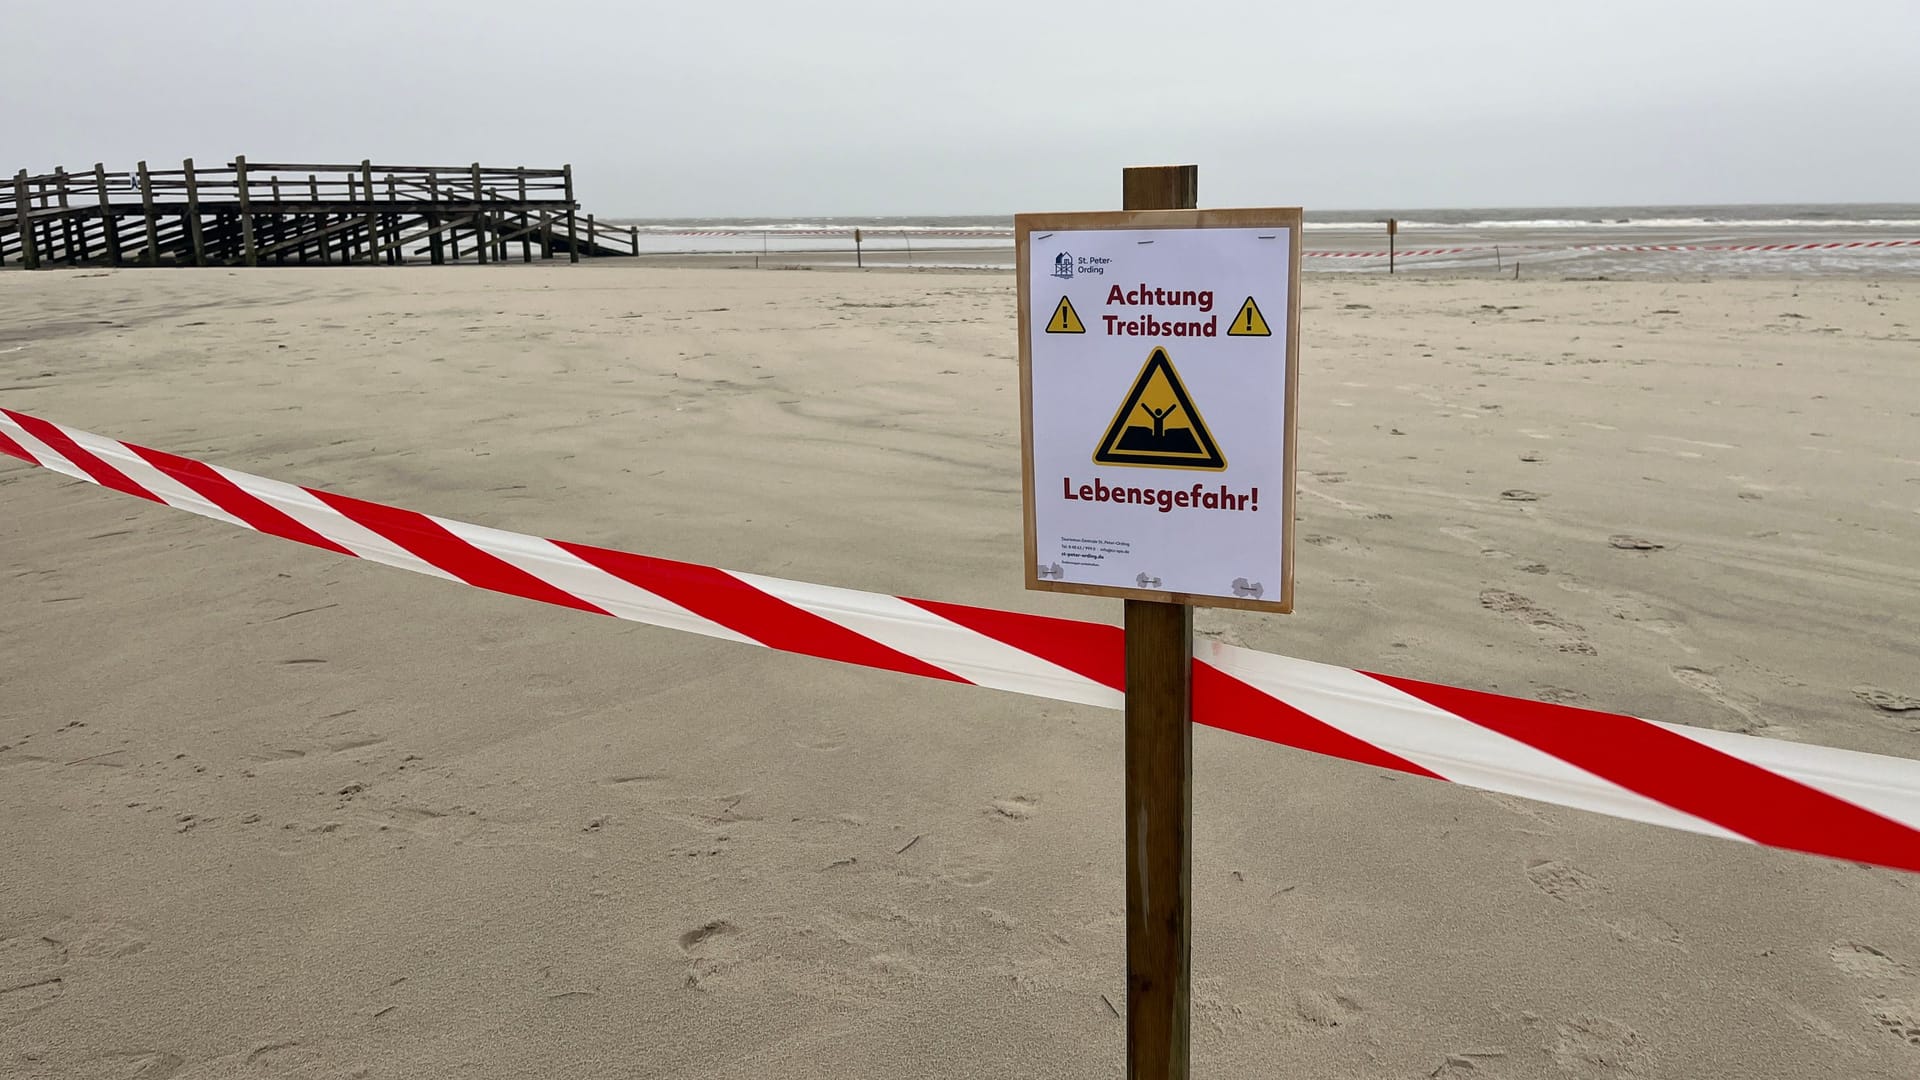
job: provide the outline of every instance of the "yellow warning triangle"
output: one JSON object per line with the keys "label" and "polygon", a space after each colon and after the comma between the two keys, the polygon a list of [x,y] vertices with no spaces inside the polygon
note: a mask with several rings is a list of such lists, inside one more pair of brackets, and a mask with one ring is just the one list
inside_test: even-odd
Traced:
{"label": "yellow warning triangle", "polygon": [[1253,297],[1249,296],[1236,314],[1228,330],[1228,336],[1271,336],[1270,328],[1260,311]]}
{"label": "yellow warning triangle", "polygon": [[1044,331],[1054,334],[1081,334],[1086,332],[1085,327],[1067,297],[1063,295]]}
{"label": "yellow warning triangle", "polygon": [[1164,348],[1154,348],[1092,456],[1096,464],[1222,472],[1228,465],[1195,406]]}

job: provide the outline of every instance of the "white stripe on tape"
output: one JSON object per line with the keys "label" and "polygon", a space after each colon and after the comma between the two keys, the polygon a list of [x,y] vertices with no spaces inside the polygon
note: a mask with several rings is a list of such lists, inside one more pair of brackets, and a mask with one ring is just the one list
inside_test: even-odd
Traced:
{"label": "white stripe on tape", "polygon": [[674,629],[746,644],[762,644],[748,637],[591,564],[546,539],[428,515],[459,538],[568,593],[592,603],[620,619]]}
{"label": "white stripe on tape", "polygon": [[1439,708],[1355,670],[1209,642],[1195,650],[1213,666],[1302,711],[1368,743],[1391,752],[1452,781],[1492,791],[1730,839],[1745,839],[1721,826],[1651,800],[1542,751]]}
{"label": "white stripe on tape", "polygon": [[1053,699],[1117,709],[1123,706],[1123,694],[1070,670],[954,623],[897,597],[769,577],[737,571],[727,571],[739,580],[907,655],[917,658],[979,685]]}

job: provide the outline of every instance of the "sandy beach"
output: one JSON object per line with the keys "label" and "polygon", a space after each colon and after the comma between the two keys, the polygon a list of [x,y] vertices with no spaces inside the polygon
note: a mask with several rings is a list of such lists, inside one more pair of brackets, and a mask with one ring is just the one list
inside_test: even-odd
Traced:
{"label": "sandy beach", "polygon": [[[265,538],[0,459],[0,1078],[1111,1077],[1122,1074],[1121,722],[1115,713],[864,670],[548,608]],[[1297,615],[1200,611],[1202,632],[1259,650],[1724,730],[1920,758],[1920,279],[1573,280],[1309,276],[1303,284]],[[813,582],[1114,622],[1120,603],[1023,592],[1013,276],[558,265],[328,270],[109,270],[0,273],[0,405],[250,472],[492,526]],[[1194,1075],[1257,1078],[1845,1077],[1908,1080],[1920,1072],[1920,877],[1740,845],[1375,771],[1205,729],[1195,732]]]}

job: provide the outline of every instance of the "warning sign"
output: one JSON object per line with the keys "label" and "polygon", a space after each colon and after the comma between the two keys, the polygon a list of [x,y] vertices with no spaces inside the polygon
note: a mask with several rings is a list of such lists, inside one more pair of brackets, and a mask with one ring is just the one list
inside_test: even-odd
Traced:
{"label": "warning sign", "polygon": [[1266,337],[1271,336],[1271,330],[1252,296],[1248,296],[1239,310],[1228,330],[1228,336],[1243,336]]}
{"label": "warning sign", "polygon": [[1053,314],[1046,327],[1046,332],[1052,334],[1085,334],[1086,329],[1068,298],[1063,296],[1056,307]]}
{"label": "warning sign", "polygon": [[1228,467],[1164,348],[1154,348],[1091,458],[1096,464],[1219,471]]}
{"label": "warning sign", "polygon": [[1291,611],[1295,452],[1297,314],[1301,213],[1282,209],[1030,215],[1016,216],[1027,586],[1034,589],[1276,611]]}

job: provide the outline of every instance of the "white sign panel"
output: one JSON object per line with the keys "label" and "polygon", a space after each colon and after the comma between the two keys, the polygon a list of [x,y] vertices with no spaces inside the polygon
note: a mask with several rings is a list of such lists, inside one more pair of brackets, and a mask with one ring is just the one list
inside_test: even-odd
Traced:
{"label": "white sign panel", "polygon": [[1029,587],[1282,611],[1291,609],[1299,210],[1020,215],[1016,220],[1020,259]]}

